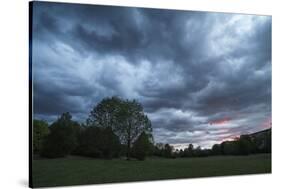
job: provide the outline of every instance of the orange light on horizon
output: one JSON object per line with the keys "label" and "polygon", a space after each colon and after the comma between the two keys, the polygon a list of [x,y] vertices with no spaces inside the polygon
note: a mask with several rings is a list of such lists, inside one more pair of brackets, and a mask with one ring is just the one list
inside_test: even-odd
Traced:
{"label": "orange light on horizon", "polygon": [[221,141],[223,142],[228,141],[234,141],[239,139],[240,137],[240,135],[231,135],[231,136],[223,138]]}
{"label": "orange light on horizon", "polygon": [[215,120],[209,122],[210,125],[218,125],[227,123],[231,121],[231,118],[230,117],[226,117],[226,118]]}

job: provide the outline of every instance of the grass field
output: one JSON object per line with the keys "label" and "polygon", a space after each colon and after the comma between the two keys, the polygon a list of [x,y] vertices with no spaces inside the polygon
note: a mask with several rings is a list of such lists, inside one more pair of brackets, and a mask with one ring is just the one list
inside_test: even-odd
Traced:
{"label": "grass field", "polygon": [[57,159],[49,159],[33,160],[33,183],[34,187],[44,187],[66,185],[72,185],[119,182],[137,181],[167,179],[186,178],[232,175],[244,174],[271,173],[271,154],[259,154],[261,155],[241,156],[224,156],[201,158],[180,158],[176,159],[150,158],[144,161],[128,161],[119,159],[109,160],[92,159],[79,157],[73,157]]}

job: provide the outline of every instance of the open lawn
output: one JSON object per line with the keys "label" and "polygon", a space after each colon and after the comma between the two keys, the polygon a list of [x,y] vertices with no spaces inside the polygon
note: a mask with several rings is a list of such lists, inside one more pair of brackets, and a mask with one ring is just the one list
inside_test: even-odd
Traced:
{"label": "open lawn", "polygon": [[200,158],[179,158],[175,159],[153,158],[149,158],[144,161],[138,161],[134,160],[128,161],[120,159],[107,160],[78,157],[73,157],[54,159],[43,159],[33,160],[33,183],[34,187],[44,187],[66,185],[90,184],[120,182],[137,181],[167,179],[186,178],[232,175],[266,173],[271,173],[271,154],[258,154],[260,155],[240,156],[223,156]]}

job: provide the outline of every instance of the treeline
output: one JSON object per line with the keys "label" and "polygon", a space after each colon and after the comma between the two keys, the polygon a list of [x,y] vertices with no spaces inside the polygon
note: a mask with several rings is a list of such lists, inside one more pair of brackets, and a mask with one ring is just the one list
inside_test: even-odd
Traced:
{"label": "treeline", "polygon": [[232,141],[225,141],[220,144],[217,144],[213,145],[212,149],[212,153],[215,155],[246,155],[260,153],[271,153],[271,127],[270,129],[247,135],[242,135],[238,138]]}
{"label": "treeline", "polygon": [[139,160],[143,160],[148,156],[155,156],[168,158],[189,157],[203,157],[215,155],[245,155],[259,153],[271,153],[271,129],[248,135],[242,135],[234,141],[225,141],[219,144],[215,144],[211,149],[203,149],[199,146],[194,148],[193,144],[182,150],[174,149],[173,145],[158,143],[154,144],[150,119],[144,113],[142,106],[135,100],[125,100],[115,97],[105,98],[92,109],[85,123],[81,124],[72,120],[72,116],[68,112],[64,113],[55,121],[49,126],[47,122],[40,120],[33,120],[33,150],[34,154],[38,154],[43,157],[50,158],[64,157],[71,154],[91,157],[96,158],[104,158],[108,159],[122,157],[126,157],[126,159],[135,158]]}
{"label": "treeline", "polygon": [[97,158],[105,158],[109,159],[115,157],[125,156],[128,160],[132,157],[142,160],[150,153],[153,145],[153,140],[151,123],[147,116],[144,113],[142,106],[135,100],[126,100],[117,97],[105,98],[93,108],[84,124],[80,124],[77,122],[72,120],[71,114],[67,112],[62,114],[60,117],[49,126],[47,122],[40,120],[33,120],[33,152],[43,157],[51,158],[64,157],[70,154],[86,156]]}
{"label": "treeline", "polygon": [[154,150],[153,154],[156,156],[170,158],[189,157],[204,157],[208,156],[212,154],[210,149],[203,149],[199,146],[195,148],[194,148],[193,144],[189,144],[188,147],[183,150],[174,149],[174,147],[168,144],[158,143],[154,146]]}
{"label": "treeline", "polygon": [[155,145],[153,153],[155,156],[171,158],[188,157],[204,157],[218,155],[245,155],[261,153],[271,153],[271,129],[266,130],[255,133],[247,135],[242,135],[234,140],[232,141],[223,141],[222,143],[213,145],[211,149],[203,149],[199,146],[194,148],[193,144],[189,144],[187,148],[179,150],[174,148],[168,144],[159,143]]}

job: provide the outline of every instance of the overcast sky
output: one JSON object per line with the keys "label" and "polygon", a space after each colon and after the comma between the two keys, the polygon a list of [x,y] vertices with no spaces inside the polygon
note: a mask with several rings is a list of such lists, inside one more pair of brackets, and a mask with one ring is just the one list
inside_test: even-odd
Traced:
{"label": "overcast sky", "polygon": [[271,123],[271,17],[265,16],[169,10],[66,4],[44,3],[35,2],[33,12],[33,39],[32,43],[33,89],[34,117],[52,122],[62,113],[68,111],[73,115],[73,119],[80,122],[84,122],[93,106],[105,97],[116,95],[128,99],[136,99],[143,104],[144,110],[152,121],[154,138],[156,142],[170,143],[179,148],[191,143],[205,147],[210,147],[215,143],[230,139],[241,134],[246,134],[269,128]]}

